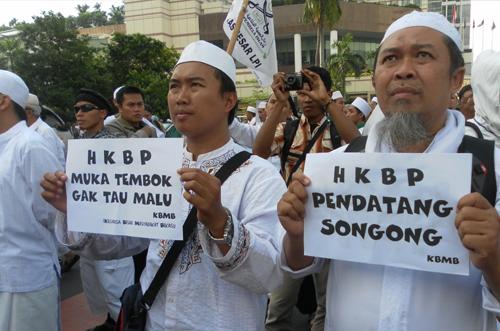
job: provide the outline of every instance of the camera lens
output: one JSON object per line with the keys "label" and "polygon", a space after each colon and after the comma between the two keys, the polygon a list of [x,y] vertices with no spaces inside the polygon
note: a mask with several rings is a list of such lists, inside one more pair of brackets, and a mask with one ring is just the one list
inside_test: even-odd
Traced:
{"label": "camera lens", "polygon": [[290,76],[286,78],[288,79],[286,80],[288,84],[292,84],[296,81],[296,77],[294,76]]}

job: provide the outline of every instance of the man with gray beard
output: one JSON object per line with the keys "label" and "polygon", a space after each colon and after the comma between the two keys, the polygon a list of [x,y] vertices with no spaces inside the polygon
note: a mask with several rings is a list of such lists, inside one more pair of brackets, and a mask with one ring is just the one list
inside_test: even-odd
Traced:
{"label": "man with gray beard", "polygon": [[[490,143],[487,149],[491,158],[483,170],[487,185],[496,184],[493,189],[466,194],[458,201],[455,225],[462,244],[469,251],[471,264],[469,276],[463,276],[427,272],[370,264],[331,260],[328,283],[325,330],[396,330],[400,331],[439,330],[467,331],[472,330],[496,330],[496,318],[500,317],[500,196],[496,188],[500,182],[500,151]],[[395,21],[387,30],[376,55],[374,74],[372,80],[380,106],[386,117],[372,127],[368,136],[355,140],[347,147],[331,152],[356,151],[387,153],[456,153],[463,141],[469,141],[477,148],[483,141],[464,139],[465,119],[461,113],[447,108],[451,97],[462,85],[465,70],[463,58],[460,51],[461,41],[459,32],[440,14],[428,12],[412,12]],[[288,190],[278,204],[278,213],[286,234],[283,240],[281,261],[283,269],[296,278],[321,270],[323,259],[304,255],[304,227],[305,205],[308,195],[306,189],[311,180],[302,174],[295,174]]]}

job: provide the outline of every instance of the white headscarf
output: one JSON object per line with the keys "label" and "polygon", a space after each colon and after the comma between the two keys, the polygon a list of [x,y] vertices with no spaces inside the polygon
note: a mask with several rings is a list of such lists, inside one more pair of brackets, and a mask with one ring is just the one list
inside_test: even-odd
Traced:
{"label": "white headscarf", "polygon": [[495,141],[500,141],[500,52],[496,52],[492,50],[488,50],[481,53],[472,64],[472,71],[471,75],[475,114],[475,120],[485,129],[495,136]]}

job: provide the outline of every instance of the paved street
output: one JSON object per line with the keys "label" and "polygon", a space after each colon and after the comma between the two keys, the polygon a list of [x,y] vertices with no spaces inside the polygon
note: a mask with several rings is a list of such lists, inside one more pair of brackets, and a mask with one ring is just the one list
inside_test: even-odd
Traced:
{"label": "paved street", "polygon": [[[64,274],[63,275],[61,283],[61,301],[62,299],[61,309],[62,331],[86,331],[87,329],[100,324],[105,320],[105,315],[97,316],[92,314],[89,309],[84,295],[82,289],[80,277],[79,262],[77,262],[70,271]],[[293,325],[294,323],[295,327],[292,331],[304,331],[308,330],[307,325],[307,316],[303,315],[295,309]]]}

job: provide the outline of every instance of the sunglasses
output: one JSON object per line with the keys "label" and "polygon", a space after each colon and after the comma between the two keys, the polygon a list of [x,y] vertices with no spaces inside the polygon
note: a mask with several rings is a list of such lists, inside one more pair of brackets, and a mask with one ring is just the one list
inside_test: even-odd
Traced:
{"label": "sunglasses", "polygon": [[78,106],[74,106],[74,112],[77,113],[80,111],[85,112],[89,112],[96,109],[100,109],[98,107],[92,104],[83,104],[85,105]]}

